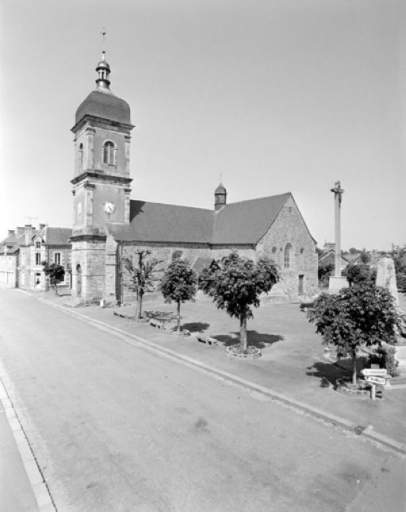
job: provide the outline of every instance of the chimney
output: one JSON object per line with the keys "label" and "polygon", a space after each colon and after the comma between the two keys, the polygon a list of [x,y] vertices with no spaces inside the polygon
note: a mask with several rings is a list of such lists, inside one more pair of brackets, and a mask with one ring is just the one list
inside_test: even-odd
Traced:
{"label": "chimney", "polygon": [[23,227],[18,227],[16,228],[17,234],[17,236],[20,236],[24,234],[25,228]]}
{"label": "chimney", "polygon": [[31,244],[33,233],[32,225],[28,224],[26,224],[24,230],[25,228],[25,246],[27,246],[31,245]]}
{"label": "chimney", "polygon": [[14,235],[15,234],[15,230],[8,230],[8,236]]}

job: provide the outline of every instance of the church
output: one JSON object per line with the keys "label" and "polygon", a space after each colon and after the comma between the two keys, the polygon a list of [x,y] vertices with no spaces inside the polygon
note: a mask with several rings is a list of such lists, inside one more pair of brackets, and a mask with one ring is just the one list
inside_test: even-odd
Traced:
{"label": "church", "polygon": [[131,199],[130,149],[132,126],[129,104],[114,94],[110,88],[110,67],[103,52],[102,59],[97,65],[96,87],[77,108],[73,128],[75,153],[74,176],[72,180],[74,217],[72,229],[41,227],[35,231],[29,224],[23,233],[12,234],[0,243],[0,283],[28,289],[47,289],[41,261],[62,262],[67,272],[66,286],[72,288],[72,298],[77,304],[101,301],[108,303],[122,303],[132,296],[126,284],[129,277],[123,263],[125,258],[134,258],[139,250],[147,250],[166,267],[176,258],[186,258],[198,273],[213,260],[224,256],[235,250],[253,260],[266,255],[279,265],[282,280],[272,289],[269,300],[286,302],[299,300],[317,293],[318,284],[316,244],[290,192],[236,203],[227,203],[227,191],[221,183],[214,192],[213,209],[207,209],[149,202]]}
{"label": "church", "polygon": [[131,199],[130,149],[132,126],[129,104],[110,90],[110,67],[103,52],[102,59],[97,65],[96,87],[77,108],[73,129],[75,149],[75,167],[73,185],[74,222],[71,240],[72,246],[72,297],[83,302],[99,300],[123,302],[128,291],[123,259],[135,257],[136,251],[146,249],[166,266],[175,258],[186,258],[198,272],[214,258],[220,258],[234,250],[253,259],[267,255],[280,266],[282,279],[271,292],[289,301],[317,292],[317,260],[316,245],[291,193],[287,193],[234,203],[227,203],[227,191],[221,183],[214,192],[213,210],[164,204]]}

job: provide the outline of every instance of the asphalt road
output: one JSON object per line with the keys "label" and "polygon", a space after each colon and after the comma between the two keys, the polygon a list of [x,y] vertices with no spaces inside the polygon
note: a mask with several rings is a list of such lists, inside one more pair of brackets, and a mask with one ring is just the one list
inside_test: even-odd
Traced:
{"label": "asphalt road", "polygon": [[[57,311],[18,291],[0,289],[0,359],[13,385],[9,390],[50,490],[58,511],[166,511],[194,512],[237,511],[333,511],[360,510],[373,497],[368,510],[373,511],[379,497],[383,498],[389,481],[393,482],[403,474],[405,462],[360,437],[323,424],[311,418],[185,366],[135,347],[112,335]],[[402,512],[398,488],[385,501],[385,511]]]}

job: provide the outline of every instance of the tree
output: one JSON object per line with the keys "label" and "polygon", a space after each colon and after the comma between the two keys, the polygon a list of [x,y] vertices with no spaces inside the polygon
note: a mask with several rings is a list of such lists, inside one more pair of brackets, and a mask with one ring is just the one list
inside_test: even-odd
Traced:
{"label": "tree", "polygon": [[351,264],[344,270],[343,275],[347,277],[350,287],[355,284],[365,281],[370,281],[375,282],[376,278],[376,270],[371,270],[369,266],[365,264]]}
{"label": "tree", "polygon": [[280,276],[276,264],[267,258],[260,258],[257,263],[248,258],[240,256],[234,252],[220,260],[213,260],[209,267],[203,270],[199,277],[198,287],[213,299],[219,309],[225,309],[229,316],[239,318],[240,322],[240,351],[244,353],[247,349],[247,319],[253,317],[251,306],[258,307],[260,304],[260,294],[269,292],[274,285],[279,281]]}
{"label": "tree", "polygon": [[57,285],[64,280],[65,271],[63,266],[55,263],[49,265],[47,261],[42,261],[44,274],[49,277],[49,281],[52,288],[53,287],[57,296]]}
{"label": "tree", "polygon": [[197,273],[192,269],[187,261],[180,259],[175,259],[169,266],[165,272],[160,284],[160,289],[165,299],[165,302],[171,303],[174,300],[177,304],[177,331],[180,332],[180,305],[188,300],[194,300],[194,297],[197,291]]}
{"label": "tree", "polygon": [[363,281],[340,291],[338,295],[321,294],[307,313],[308,320],[316,324],[316,331],[322,335],[324,344],[328,346],[332,345],[336,347],[338,358],[351,357],[353,362],[352,379],[354,385],[356,385],[356,360],[359,349],[363,346],[381,347],[383,342],[393,343],[396,339],[396,330],[401,325],[393,297],[385,287],[376,287],[372,281]]}
{"label": "tree", "polygon": [[130,281],[126,286],[137,294],[137,304],[135,318],[138,320],[142,318],[142,307],[143,297],[146,292],[155,291],[154,282],[158,279],[153,275],[158,271],[157,267],[161,262],[154,258],[150,260],[146,260],[146,256],[150,255],[152,251],[146,250],[138,250],[136,260],[134,263],[133,259],[127,258],[123,258],[124,265],[129,275]]}
{"label": "tree", "polygon": [[367,264],[370,260],[371,259],[370,255],[366,249],[364,248],[363,248],[360,254],[360,260],[363,264]]}
{"label": "tree", "polygon": [[330,276],[334,269],[334,263],[330,262],[326,261],[328,262],[319,262],[318,271],[318,278],[321,284],[326,285],[328,284],[329,275]]}

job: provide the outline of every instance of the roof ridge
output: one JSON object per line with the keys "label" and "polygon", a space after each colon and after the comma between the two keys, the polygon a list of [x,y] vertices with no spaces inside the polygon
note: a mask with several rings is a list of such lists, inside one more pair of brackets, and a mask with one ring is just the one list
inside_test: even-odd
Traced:
{"label": "roof ridge", "polygon": [[167,203],[157,202],[151,201],[147,201],[136,199],[131,199],[131,202],[143,203],[164,206],[172,207],[189,209],[200,210],[212,213],[214,211],[213,210],[206,208],[197,207],[193,206],[180,205]]}
{"label": "roof ridge", "polygon": [[264,196],[259,198],[255,198],[249,199],[244,200],[231,203],[227,203],[225,206],[235,205],[243,203],[258,201],[268,199],[275,198],[279,197],[292,195],[292,193],[291,192],[287,192],[285,193],[277,194],[269,196]]}

